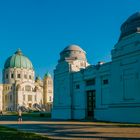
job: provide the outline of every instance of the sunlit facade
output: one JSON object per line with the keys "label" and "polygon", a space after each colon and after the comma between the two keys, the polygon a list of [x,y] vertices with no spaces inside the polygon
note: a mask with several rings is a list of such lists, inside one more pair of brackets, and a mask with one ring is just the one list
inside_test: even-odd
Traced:
{"label": "sunlit facade", "polygon": [[127,122],[140,123],[140,13],[138,12],[131,16],[122,24],[121,29],[121,34],[119,39],[117,43],[114,47],[111,52],[111,56],[112,60],[108,63],[100,62],[95,65],[90,65],[87,60],[85,51],[76,45],[71,45],[65,48],[60,54],[60,59],[54,71],[54,100],[52,116],[53,119],[88,119],[108,121],[123,122]]}
{"label": "sunlit facade", "polygon": [[[19,109],[25,110],[45,110],[50,111],[51,109],[52,104],[53,100],[53,81],[50,74],[48,73],[45,75],[43,80],[41,80],[39,76],[35,78],[35,72],[32,63],[27,57],[23,55],[22,51],[19,48],[15,53],[6,60],[3,71],[3,84],[0,85],[0,109],[6,111],[15,111]],[[49,89],[50,90],[46,90],[44,89]]]}

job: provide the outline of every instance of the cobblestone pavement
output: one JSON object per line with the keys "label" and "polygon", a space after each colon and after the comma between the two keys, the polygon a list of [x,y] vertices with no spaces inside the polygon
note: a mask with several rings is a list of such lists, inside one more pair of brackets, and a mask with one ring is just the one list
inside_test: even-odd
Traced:
{"label": "cobblestone pavement", "polygon": [[[23,131],[39,133],[40,134],[46,135],[51,138],[56,139],[60,139],[60,140],[64,139],[77,140],[140,140],[140,127],[136,126],[131,126],[122,124],[112,123],[89,122],[79,121],[61,121],[43,120],[38,120],[31,121],[31,118],[25,118],[23,122],[20,124],[18,124],[18,123],[14,117],[12,118],[8,117],[10,118],[7,118],[0,120],[0,125],[8,126],[9,127],[18,129]],[[8,119],[12,121],[6,121],[6,119],[8,120]]]}

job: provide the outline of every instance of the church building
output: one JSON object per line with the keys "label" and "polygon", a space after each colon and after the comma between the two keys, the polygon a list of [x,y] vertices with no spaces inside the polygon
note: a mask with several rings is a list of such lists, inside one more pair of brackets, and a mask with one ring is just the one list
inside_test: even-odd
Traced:
{"label": "church building", "polygon": [[6,60],[3,71],[3,82],[0,86],[0,110],[7,111],[16,111],[20,109],[24,111],[31,110],[37,110],[41,111],[42,110],[51,111],[52,104],[53,100],[53,81],[51,75],[48,73],[45,75],[43,80],[42,81],[40,77],[36,77],[36,80],[35,77],[35,73],[34,68],[31,61],[25,56],[24,56],[22,52],[19,48],[15,53]]}
{"label": "church building", "polygon": [[60,54],[60,58],[56,67],[54,71],[54,99],[52,115],[52,119],[89,119],[105,121],[122,122],[140,123],[140,13],[138,12],[129,17],[121,26],[121,33],[118,41],[114,47],[111,52],[111,61],[106,63],[100,62],[95,65],[90,65],[86,57],[86,52],[79,46],[75,45],[71,45],[65,48]]}

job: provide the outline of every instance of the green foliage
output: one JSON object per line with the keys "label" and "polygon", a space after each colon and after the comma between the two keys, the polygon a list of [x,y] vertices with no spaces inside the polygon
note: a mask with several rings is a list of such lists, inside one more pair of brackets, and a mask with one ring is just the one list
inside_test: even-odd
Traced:
{"label": "green foliage", "polygon": [[45,136],[39,135],[32,133],[28,133],[22,132],[12,128],[8,128],[6,127],[0,126],[0,140],[20,140],[18,139],[23,140],[51,140]]}
{"label": "green foliage", "polygon": [[[51,113],[43,112],[33,111],[35,112],[23,112],[23,117],[42,117],[41,113],[42,115],[43,113],[43,117],[50,118],[51,118]],[[7,116],[17,116],[17,112],[5,112],[4,115]]]}

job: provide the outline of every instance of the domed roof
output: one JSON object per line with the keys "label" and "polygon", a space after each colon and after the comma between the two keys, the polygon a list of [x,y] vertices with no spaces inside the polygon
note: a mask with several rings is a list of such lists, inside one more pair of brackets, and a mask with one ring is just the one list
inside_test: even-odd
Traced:
{"label": "domed roof", "polygon": [[121,34],[120,39],[122,39],[124,37],[137,32],[140,32],[140,12],[138,12],[136,13],[131,16],[122,24],[121,29]]}
{"label": "domed roof", "polygon": [[50,77],[51,79],[51,74],[48,72],[47,72],[44,77],[45,78],[46,78]]}
{"label": "domed roof", "polygon": [[81,46],[75,45],[70,45],[66,47],[62,52],[67,51],[77,51],[86,52],[81,48],[79,47]]}
{"label": "domed roof", "polygon": [[64,61],[67,60],[65,61],[78,60],[86,60],[86,52],[81,48],[79,47],[81,46],[75,45],[70,45],[65,48],[64,49],[60,54],[60,60],[58,61]]}
{"label": "domed roof", "polygon": [[16,68],[14,67],[19,68],[33,69],[33,66],[31,62],[27,57],[23,55],[21,50],[19,49],[14,53],[16,54],[14,54],[7,59],[4,66],[5,69],[10,68]]}
{"label": "domed roof", "polygon": [[38,76],[36,76],[35,81],[40,80],[41,80],[41,78],[38,74]]}

